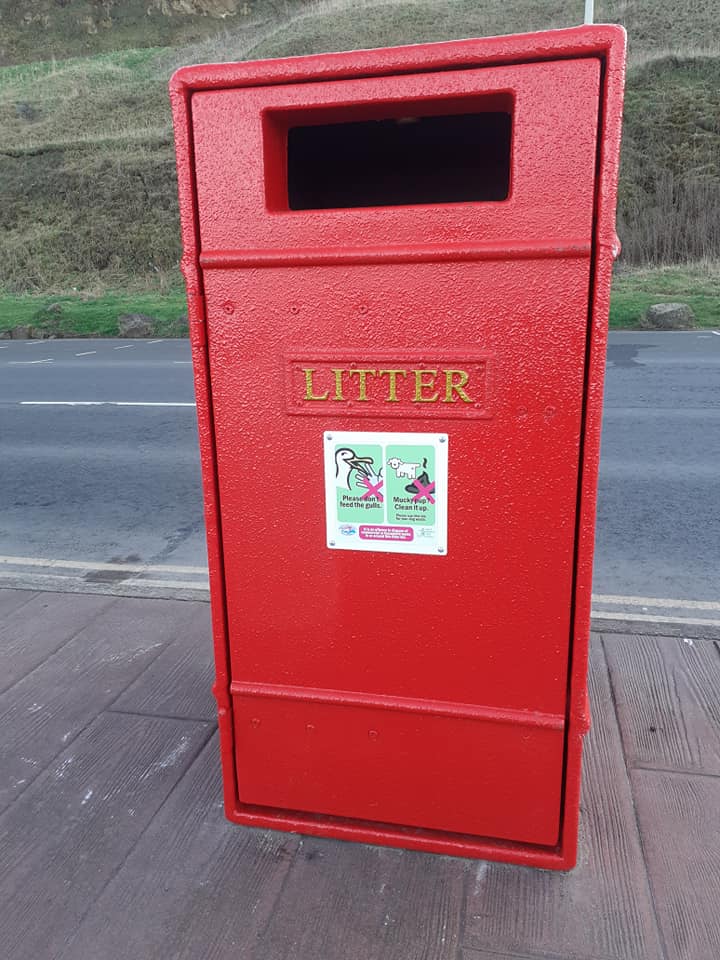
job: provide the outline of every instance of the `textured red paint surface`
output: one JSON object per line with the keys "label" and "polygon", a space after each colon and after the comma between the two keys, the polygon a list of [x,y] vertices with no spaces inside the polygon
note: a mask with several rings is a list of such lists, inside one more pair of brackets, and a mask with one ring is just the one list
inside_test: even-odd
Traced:
{"label": "textured red paint surface", "polygon": [[[582,740],[588,725],[586,679],[596,487],[624,69],[622,28],[599,26],[540,34],[264,62],[183,68],[171,84],[205,495],[226,811],[240,823],[566,869],[575,862]],[[510,196],[501,202],[305,211],[287,211],[283,139],[287,124],[341,119],[349,106],[369,117],[397,116],[405,103],[471,107],[484,96],[512,104],[513,132]],[[398,430],[448,432],[450,473],[448,555],[440,557],[328,551],[325,541],[322,436],[324,430]],[[390,416],[376,385],[365,406],[309,407],[293,378],[292,363],[373,366],[381,358],[432,371],[482,360],[482,397],[475,416],[445,417],[440,403],[423,417],[407,394]]]}

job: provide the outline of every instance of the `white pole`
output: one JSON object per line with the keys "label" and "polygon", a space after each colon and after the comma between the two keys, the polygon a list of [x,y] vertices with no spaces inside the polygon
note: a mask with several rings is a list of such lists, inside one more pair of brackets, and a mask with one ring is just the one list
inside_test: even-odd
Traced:
{"label": "white pole", "polygon": [[585,0],[585,15],[584,20],[585,24],[592,24],[594,21],[594,0]]}

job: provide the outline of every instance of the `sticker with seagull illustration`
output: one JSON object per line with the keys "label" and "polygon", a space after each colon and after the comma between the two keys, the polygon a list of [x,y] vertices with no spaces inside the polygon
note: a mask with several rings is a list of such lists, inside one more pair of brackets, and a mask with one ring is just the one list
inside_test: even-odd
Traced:
{"label": "sticker with seagull illustration", "polygon": [[327,546],[332,549],[444,555],[447,551],[447,508],[448,438],[446,434],[350,432],[327,432],[324,437]]}
{"label": "sticker with seagull illustration", "polygon": [[334,449],[336,504],[338,520],[358,523],[364,520],[384,521],[384,483],[381,446],[362,444],[348,445],[336,442]]}

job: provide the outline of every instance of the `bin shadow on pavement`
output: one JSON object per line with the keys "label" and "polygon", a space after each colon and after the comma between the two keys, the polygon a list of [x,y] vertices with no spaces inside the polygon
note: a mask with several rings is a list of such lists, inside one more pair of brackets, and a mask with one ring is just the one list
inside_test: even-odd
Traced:
{"label": "bin shadow on pavement", "polygon": [[255,960],[415,960],[517,958],[553,960],[707,960],[720,954],[718,839],[720,835],[720,662],[716,644],[708,640],[620,634],[594,634],[590,674],[593,727],[586,744],[578,867],[569,875],[231,826],[223,816],[214,704],[210,695],[212,668],[209,609],[205,603],[0,590],[0,712],[3,733],[0,757],[0,942],[7,960],[143,960],[248,958]]}

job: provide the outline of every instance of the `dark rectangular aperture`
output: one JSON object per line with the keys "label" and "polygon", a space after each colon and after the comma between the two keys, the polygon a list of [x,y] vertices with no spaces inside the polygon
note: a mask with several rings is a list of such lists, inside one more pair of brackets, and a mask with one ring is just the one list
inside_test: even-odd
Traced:
{"label": "dark rectangular aperture", "polygon": [[482,112],[450,115],[409,117],[290,127],[287,134],[288,201],[290,209],[295,210],[500,201],[507,198],[510,184],[511,116],[508,112]]}

